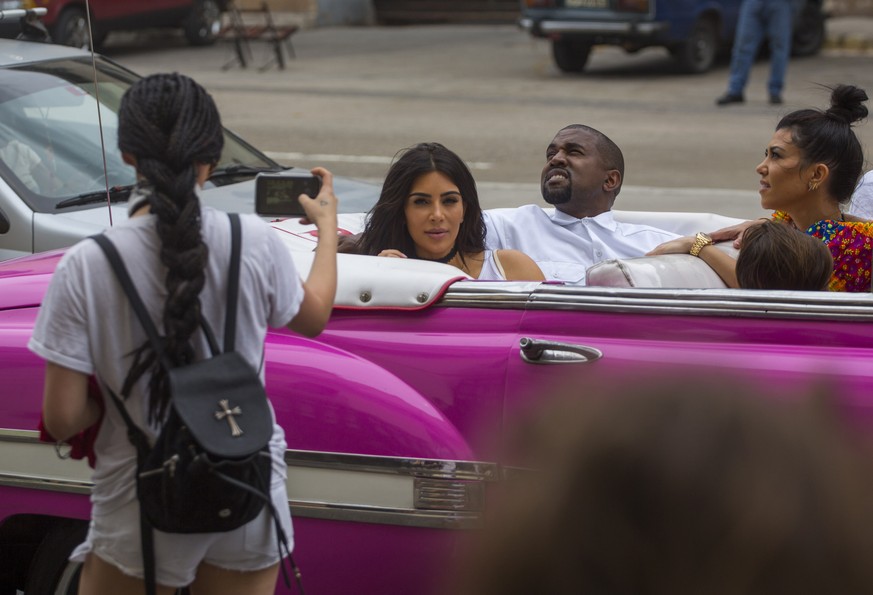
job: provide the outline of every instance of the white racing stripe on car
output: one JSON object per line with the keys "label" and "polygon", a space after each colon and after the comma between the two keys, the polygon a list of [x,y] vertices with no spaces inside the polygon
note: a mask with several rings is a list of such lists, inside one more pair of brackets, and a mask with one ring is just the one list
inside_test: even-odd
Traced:
{"label": "white racing stripe on car", "polygon": [[[366,164],[389,165],[394,162],[394,157],[367,155],[314,154],[308,154],[296,152],[287,152],[265,151],[264,153],[272,159],[286,161],[325,162],[358,163]],[[493,168],[494,163],[486,162],[467,162],[468,167],[472,169],[483,170],[487,170]]]}
{"label": "white racing stripe on car", "polygon": [[[287,481],[289,504],[294,516],[335,520],[439,528],[468,528],[478,526],[481,520],[481,489],[483,481],[494,481],[497,471],[492,464],[359,455],[302,451],[287,451],[288,472]],[[0,429],[0,485],[77,494],[90,494],[91,470],[84,460],[59,459],[52,444],[39,442],[35,431]]]}

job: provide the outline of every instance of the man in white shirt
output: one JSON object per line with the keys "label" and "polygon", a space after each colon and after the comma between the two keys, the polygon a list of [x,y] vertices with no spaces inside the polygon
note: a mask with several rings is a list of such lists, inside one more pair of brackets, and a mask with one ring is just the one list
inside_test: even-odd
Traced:
{"label": "man in white shirt", "polygon": [[517,249],[529,255],[540,267],[547,279],[559,280],[569,284],[584,285],[586,270],[595,263],[610,259],[642,256],[663,242],[676,238],[676,234],[648,226],[617,222],[610,211],[621,187],[624,171],[623,155],[618,146],[601,132],[587,126],[574,124],[560,130],[549,145],[546,152],[546,162],[541,175],[541,189],[544,200],[555,207],[554,213],[548,213],[535,204],[512,209],[492,209],[484,212],[487,230],[486,245],[488,249]]}
{"label": "man in white shirt", "polygon": [[873,220],[873,170],[869,170],[861,179],[852,196],[850,204],[847,212],[861,218]]}

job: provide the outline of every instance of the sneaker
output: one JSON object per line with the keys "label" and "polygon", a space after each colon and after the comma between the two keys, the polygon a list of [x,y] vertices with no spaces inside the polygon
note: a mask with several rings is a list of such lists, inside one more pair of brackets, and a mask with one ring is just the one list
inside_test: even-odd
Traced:
{"label": "sneaker", "polygon": [[783,104],[783,100],[780,94],[771,94],[769,97],[769,103],[772,105],[779,105]]}
{"label": "sneaker", "polygon": [[722,106],[737,103],[744,103],[744,98],[742,94],[733,94],[728,92],[723,95],[716,100],[716,105]]}

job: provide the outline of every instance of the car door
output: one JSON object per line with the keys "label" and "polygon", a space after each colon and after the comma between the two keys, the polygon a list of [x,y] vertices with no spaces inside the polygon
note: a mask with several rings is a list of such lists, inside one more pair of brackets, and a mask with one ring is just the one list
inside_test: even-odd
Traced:
{"label": "car door", "polygon": [[737,290],[661,290],[581,288],[542,288],[520,322],[518,344],[514,346],[508,362],[506,423],[512,425],[533,405],[538,405],[554,394],[568,393],[578,399],[597,391],[634,390],[663,379],[688,381],[689,391],[716,378],[736,383],[737,388],[785,398],[819,391],[839,400],[858,419],[873,420],[873,369],[868,365],[873,352],[873,296],[811,292],[752,292]]}
{"label": "car door", "polygon": [[517,310],[430,307],[421,311],[335,311],[328,329],[319,337],[320,341],[342,349],[372,362],[412,387],[443,414],[459,433],[465,437],[478,460],[493,460],[495,440],[498,435],[502,417],[503,397],[506,390],[507,359],[516,342],[518,322],[522,312]]}

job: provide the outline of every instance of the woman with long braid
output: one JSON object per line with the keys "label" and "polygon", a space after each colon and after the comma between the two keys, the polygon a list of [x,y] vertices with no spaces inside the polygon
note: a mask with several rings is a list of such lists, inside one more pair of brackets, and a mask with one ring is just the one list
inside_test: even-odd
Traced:
{"label": "woman with long braid", "polygon": [[[59,263],[41,310],[29,348],[47,360],[43,414],[47,431],[62,441],[99,422],[92,496],[92,519],[86,541],[75,550],[70,559],[83,562],[79,594],[142,593],[144,588],[138,504],[134,476],[137,457],[117,408],[104,408],[88,393],[88,375],[94,375],[102,388],[121,395],[126,384],[130,389],[125,406],[136,424],[154,439],[170,404],[167,379],[97,243],[85,240],[69,250]],[[161,74],[148,77],[132,86],[121,101],[118,143],[126,161],[137,169],[138,185],[129,202],[129,219],[106,232],[106,237],[118,248],[149,313],[164,338],[166,352],[174,365],[183,365],[208,356],[208,345],[199,327],[201,315],[221,337],[230,253],[230,226],[227,215],[202,205],[196,193],[221,155],[224,136],[216,106],[204,89],[186,76]],[[284,326],[310,337],[319,334],[330,316],[336,288],[336,203],[329,171],[317,167],[313,172],[322,177],[322,189],[317,198],[299,197],[308,217],[321,232],[310,275],[302,283],[282,242],[257,216],[242,216],[242,255],[236,349],[263,378],[261,363],[267,326]],[[258,518],[232,532],[200,534],[172,534],[155,531],[156,577],[159,593],[168,595],[189,584],[192,594],[266,594],[274,592],[280,559],[273,520],[266,507]],[[270,445],[272,460],[271,496],[286,536],[292,538],[285,486],[284,433],[276,423]]]}

